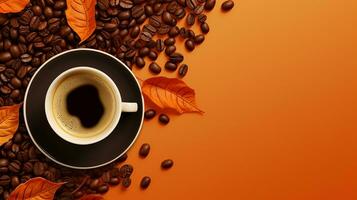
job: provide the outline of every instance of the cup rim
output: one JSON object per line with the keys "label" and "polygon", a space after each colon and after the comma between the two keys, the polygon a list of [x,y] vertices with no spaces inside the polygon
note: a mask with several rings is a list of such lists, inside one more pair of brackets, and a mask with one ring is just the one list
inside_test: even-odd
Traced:
{"label": "cup rim", "polygon": [[[121,95],[116,85],[112,79],[108,75],[101,71],[97,69],[87,66],[77,66],[79,67],[74,67],[67,70],[63,72],[53,80],[48,89],[46,93],[45,100],[45,112],[47,120],[51,127],[54,132],[60,137],[68,142],[79,145],[86,145],[95,143],[100,141],[104,139],[109,136],[118,124],[121,116],[122,108],[122,102]],[[101,134],[98,134],[92,137],[78,139],[78,138],[67,133],[58,128],[58,125],[56,125],[55,118],[50,110],[52,106],[53,95],[50,95],[50,93],[53,93],[56,88],[61,81],[69,74],[74,73],[79,71],[85,71],[83,72],[89,71],[94,73],[104,79],[110,86],[113,90],[116,101],[116,110],[113,118],[111,121]]]}
{"label": "cup rim", "polygon": [[88,166],[84,167],[74,166],[60,162],[51,156],[44,150],[41,147],[36,141],[33,137],[30,130],[27,118],[26,108],[27,106],[27,97],[32,83],[37,74],[39,73],[41,69],[45,67],[49,62],[62,55],[76,51],[91,51],[102,54],[109,57],[113,59],[119,63],[131,74],[134,79],[141,94],[141,99],[142,107],[144,108],[145,106],[144,98],[143,98],[141,86],[139,82],[134,73],[130,70],[129,70],[128,66],[119,59],[116,57],[106,52],[100,50],[87,48],[76,48],[74,49],[70,49],[55,55],[44,62],[38,69],[34,74],[31,80],[30,80],[24,96],[23,113],[25,125],[31,139],[35,145],[39,150],[42,153],[48,158],[54,162],[60,165],[74,169],[92,169],[104,166],[109,164],[113,162],[119,158],[123,155],[130,149],[137,139],[142,129],[143,124],[144,120],[144,109],[143,109],[142,109],[140,126],[139,127],[135,136],[132,140],[131,142],[125,150],[116,157],[113,159],[107,162],[98,165],[92,166]]}

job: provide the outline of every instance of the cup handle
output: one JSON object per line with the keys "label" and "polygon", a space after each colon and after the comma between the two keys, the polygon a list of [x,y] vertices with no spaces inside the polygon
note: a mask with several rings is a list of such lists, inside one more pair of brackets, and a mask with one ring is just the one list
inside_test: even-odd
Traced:
{"label": "cup handle", "polygon": [[122,112],[137,112],[138,108],[138,104],[136,103],[126,102],[122,102]]}

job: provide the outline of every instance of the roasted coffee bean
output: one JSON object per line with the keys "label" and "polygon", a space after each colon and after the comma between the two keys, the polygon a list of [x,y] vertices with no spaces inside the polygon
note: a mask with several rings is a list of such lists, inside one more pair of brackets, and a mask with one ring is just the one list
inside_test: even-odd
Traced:
{"label": "roasted coffee bean", "polygon": [[5,94],[10,94],[11,92],[11,88],[7,87],[9,86],[4,85],[0,87],[0,91],[1,93],[7,95]]}
{"label": "roasted coffee bean", "polygon": [[[131,180],[128,176],[127,178],[124,178],[122,182],[122,185],[126,188],[128,188],[131,184]],[[1,184],[1,176],[0,178],[0,186]]]}
{"label": "roasted coffee bean", "polygon": [[39,5],[35,5],[31,7],[32,11],[33,11],[34,15],[40,16],[42,14],[42,10],[40,6]]}
{"label": "roasted coffee bean", "polygon": [[140,31],[140,27],[138,26],[134,26],[132,29],[131,34],[130,32],[130,36],[134,39],[139,35]]}
{"label": "roasted coffee bean", "polygon": [[209,31],[210,30],[208,24],[205,22],[200,25],[200,26],[202,33],[203,33],[207,34]]}
{"label": "roasted coffee bean", "polygon": [[187,73],[188,69],[188,65],[186,64],[182,64],[179,68],[178,73],[180,77],[184,77]]}
{"label": "roasted coffee bean", "polygon": [[[124,154],[121,156],[119,156],[121,157],[117,159],[116,162],[121,163],[125,161],[126,161],[126,160],[128,157],[126,153]],[[116,168],[115,167],[115,169],[116,169]]]}
{"label": "roasted coffee bean", "polygon": [[37,16],[33,16],[30,21],[30,22],[29,26],[30,24],[30,29],[33,30],[37,30],[40,24],[40,18]]}
{"label": "roasted coffee bean", "polygon": [[137,19],[137,23],[139,24],[143,23],[139,21],[144,19],[139,19],[143,17],[146,19],[145,13],[145,9],[143,5],[137,5],[133,7],[131,11],[131,14],[133,18]]}
{"label": "roasted coffee bean", "polygon": [[162,161],[161,166],[161,168],[166,169],[168,169],[172,167],[173,165],[173,160],[169,159],[165,159],[167,160]]}
{"label": "roasted coffee bean", "polygon": [[175,44],[175,38],[173,38],[171,37],[166,39],[165,38],[164,43],[166,46],[170,46]]}
{"label": "roasted coffee bean", "polygon": [[166,12],[163,12],[162,16],[162,20],[165,24],[170,25],[172,24],[172,20],[175,19],[173,17],[169,12],[165,11]]}
{"label": "roasted coffee bean", "polygon": [[18,176],[14,176],[12,177],[11,178],[11,184],[12,188],[16,188],[20,183],[20,178],[19,180]]}
{"label": "roasted coffee bean", "polygon": [[178,34],[179,36],[179,28],[176,26],[172,27],[171,27],[168,33],[169,37],[173,38],[177,36]]}
{"label": "roasted coffee bean", "polygon": [[151,178],[147,176],[146,176],[142,178],[140,185],[141,188],[144,189],[148,188],[148,186],[149,186],[151,182]]}
{"label": "roasted coffee bean", "polygon": [[195,36],[194,40],[195,44],[200,44],[204,42],[205,38],[206,37],[202,34]]}
{"label": "roasted coffee bean", "polygon": [[152,34],[148,32],[142,32],[140,36],[140,39],[146,42],[149,42],[151,39],[152,38]]}
{"label": "roasted coffee bean", "polygon": [[11,53],[9,52],[0,52],[0,62],[4,63],[8,61],[12,58],[11,55]]}
{"label": "roasted coffee bean", "polygon": [[158,39],[156,42],[156,49],[158,52],[162,52],[165,48],[165,45],[163,40],[162,39]]}
{"label": "roasted coffee bean", "polygon": [[9,176],[7,175],[4,175],[0,176],[0,186],[8,186],[9,183],[10,185],[10,181],[11,181]]}
{"label": "roasted coffee bean", "polygon": [[120,183],[120,179],[116,177],[112,177],[111,179],[110,177],[109,184],[112,185],[118,185]]}
{"label": "roasted coffee bean", "polygon": [[147,157],[148,153],[149,155],[150,149],[150,145],[148,143],[144,143],[144,145],[143,143],[139,151],[139,155],[144,158]]}
{"label": "roasted coffee bean", "polygon": [[[21,79],[25,77],[27,73],[27,67],[25,66],[21,66],[19,70],[17,72],[17,77],[19,77]],[[31,59],[32,61],[32,57],[30,57]],[[23,57],[25,55],[24,53]]]}
{"label": "roasted coffee bean", "polygon": [[150,16],[149,23],[150,24],[155,27],[157,27],[157,28],[161,26],[161,21],[160,17],[156,16],[152,16],[151,18]]}
{"label": "roasted coffee bean", "polygon": [[139,68],[143,68],[145,66],[145,62],[143,58],[141,57],[136,57],[135,62],[135,63]]}
{"label": "roasted coffee bean", "polygon": [[16,77],[13,77],[10,82],[11,82],[11,85],[15,88],[20,88],[21,86],[21,80]]}
{"label": "roasted coffee bean", "polygon": [[152,62],[151,64],[150,62],[149,69],[153,74],[159,74],[161,72],[161,68],[156,62]]}
{"label": "roasted coffee bean", "polygon": [[133,3],[132,0],[120,0],[119,2],[119,6],[125,9],[129,9],[133,7]]}
{"label": "roasted coffee bean", "polygon": [[148,55],[149,59],[153,60],[153,61],[157,59],[158,55],[155,51],[150,51]]}
{"label": "roasted coffee bean", "polygon": [[143,30],[144,32],[148,32],[152,34],[153,36],[157,31],[157,29],[153,26],[149,24],[145,24],[147,25],[144,25]]}
{"label": "roasted coffee bean", "polygon": [[186,20],[186,24],[190,26],[192,26],[195,22],[195,15],[191,13],[188,15],[187,14]]}
{"label": "roasted coffee bean", "polygon": [[1,158],[0,161],[0,167],[5,167],[9,165],[9,163],[8,159],[4,158]]}
{"label": "roasted coffee bean", "polygon": [[168,56],[169,56],[175,52],[176,51],[176,47],[173,45],[169,46],[167,46],[165,50],[165,54]]}
{"label": "roasted coffee bean", "polygon": [[172,54],[171,54],[169,59],[171,63],[172,62],[176,64],[179,63],[180,63],[182,62],[184,58],[182,54],[176,52]]}
{"label": "roasted coffee bean", "polygon": [[160,114],[159,119],[159,121],[160,123],[165,125],[169,123],[170,119],[169,118],[166,114]]}
{"label": "roasted coffee bean", "polygon": [[10,169],[8,170],[14,173],[18,173],[21,169],[21,163],[18,161],[12,161],[14,162],[10,162],[8,168]]}
{"label": "roasted coffee bean", "polygon": [[144,57],[148,55],[150,51],[150,49],[146,47],[142,47],[144,48],[141,48],[139,52],[139,56]]}
{"label": "roasted coffee bean", "polygon": [[232,0],[228,0],[224,2],[223,2],[221,6],[221,8],[223,11],[227,11],[231,10],[234,6],[234,2]]}
{"label": "roasted coffee bean", "polygon": [[18,45],[11,45],[10,50],[10,52],[13,58],[16,58],[20,56],[21,54],[21,52]]}
{"label": "roasted coffee bean", "polygon": [[119,176],[122,178],[126,178],[131,176],[129,175],[131,175],[133,171],[133,167],[131,165],[127,164],[126,164],[122,166],[121,166],[119,170]]}
{"label": "roasted coffee bean", "polygon": [[197,0],[186,0],[186,4],[189,9],[193,10],[197,7],[198,3]]}
{"label": "roasted coffee bean", "polygon": [[202,23],[203,23],[207,20],[207,16],[204,14],[199,14],[201,15],[197,15],[199,16],[197,17],[199,22]]}
{"label": "roasted coffee bean", "polygon": [[109,186],[106,184],[102,185],[97,188],[98,193],[102,194],[106,193],[109,189]]}
{"label": "roasted coffee bean", "polygon": [[216,0],[207,0],[204,7],[205,10],[210,11],[213,9],[216,3]]}
{"label": "roasted coffee bean", "polygon": [[41,162],[35,162],[33,166],[33,172],[35,176],[39,176],[43,175],[44,171],[45,171],[45,167],[43,163]]}
{"label": "roasted coffee bean", "polygon": [[169,71],[175,71],[177,69],[177,65],[174,63],[168,61],[168,62],[165,63],[165,69]]}
{"label": "roasted coffee bean", "polygon": [[187,39],[185,42],[185,48],[189,51],[193,51],[195,47],[195,44],[193,40],[191,39]]}
{"label": "roasted coffee bean", "polygon": [[80,191],[75,191],[77,192],[73,193],[73,197],[77,199],[78,199],[84,195],[84,193],[83,192],[79,190]]}
{"label": "roasted coffee bean", "polygon": [[155,117],[156,113],[157,112],[153,109],[149,109],[145,111],[144,115],[145,119],[151,119]]}
{"label": "roasted coffee bean", "polygon": [[154,13],[153,9],[151,5],[145,5],[144,10],[145,8],[145,15],[149,17],[153,15]]}
{"label": "roasted coffee bean", "polygon": [[22,62],[24,63],[28,63],[32,61],[32,56],[28,54],[24,54],[20,56]]}
{"label": "roasted coffee bean", "polygon": [[90,184],[90,188],[93,189],[97,189],[99,187],[100,181],[99,179],[94,179],[92,180],[91,180]]}

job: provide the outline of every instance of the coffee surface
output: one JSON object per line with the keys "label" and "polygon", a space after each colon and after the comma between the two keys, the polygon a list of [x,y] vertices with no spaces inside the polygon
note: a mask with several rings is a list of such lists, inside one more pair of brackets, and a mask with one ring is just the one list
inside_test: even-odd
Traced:
{"label": "coffee surface", "polygon": [[68,96],[66,98],[67,110],[70,114],[78,117],[83,127],[88,128],[94,127],[100,120],[104,113],[104,107],[100,99],[98,89],[94,85],[89,84],[83,85],[76,88],[69,92]]}

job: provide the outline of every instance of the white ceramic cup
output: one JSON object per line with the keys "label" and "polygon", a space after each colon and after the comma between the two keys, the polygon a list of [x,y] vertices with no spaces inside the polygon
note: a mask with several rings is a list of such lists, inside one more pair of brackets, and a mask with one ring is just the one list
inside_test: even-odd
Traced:
{"label": "white ceramic cup", "polygon": [[[138,108],[138,104],[134,102],[122,102],[121,95],[115,83],[108,75],[101,71],[93,68],[84,66],[85,67],[78,67],[72,68],[60,74],[51,84],[46,94],[45,101],[45,113],[49,124],[56,134],[63,139],[73,144],[84,145],[92,144],[100,141],[109,136],[118,124],[122,112],[137,112]],[[80,120],[74,116],[65,122],[61,121],[60,116],[54,112],[54,109],[66,109],[64,108],[53,108],[56,106],[64,104],[66,95],[58,96],[56,93],[59,87],[74,87],[69,84],[69,86],[60,86],[72,77],[78,74],[93,78],[93,81],[97,81],[109,88],[107,92],[111,92],[111,98],[109,103],[111,103],[111,110],[103,112],[110,112],[113,114],[103,122],[102,127],[98,130],[88,130],[88,132],[92,132],[94,133],[89,135],[71,132],[67,124],[73,124],[71,120]],[[55,94],[58,97],[54,98]],[[64,123],[66,127],[64,128]]]}

